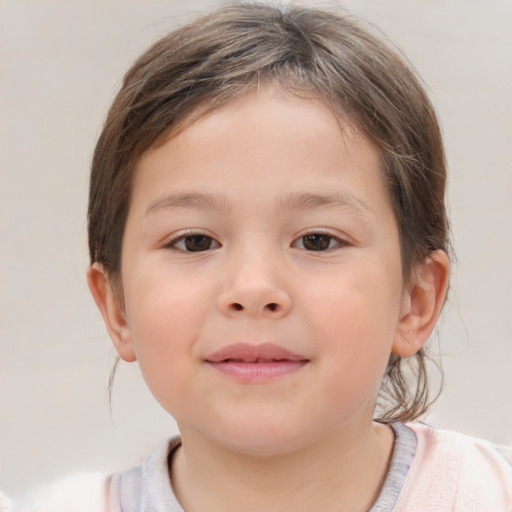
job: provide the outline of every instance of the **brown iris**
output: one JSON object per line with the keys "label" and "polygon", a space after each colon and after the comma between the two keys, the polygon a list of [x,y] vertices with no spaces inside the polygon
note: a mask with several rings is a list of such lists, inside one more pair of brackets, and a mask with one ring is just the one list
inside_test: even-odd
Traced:
{"label": "brown iris", "polygon": [[303,237],[303,245],[305,249],[312,251],[322,251],[328,249],[331,243],[332,237],[324,234],[311,234]]}
{"label": "brown iris", "polygon": [[204,235],[189,235],[184,238],[184,245],[187,251],[194,252],[204,251],[210,249],[213,241],[211,237]]}

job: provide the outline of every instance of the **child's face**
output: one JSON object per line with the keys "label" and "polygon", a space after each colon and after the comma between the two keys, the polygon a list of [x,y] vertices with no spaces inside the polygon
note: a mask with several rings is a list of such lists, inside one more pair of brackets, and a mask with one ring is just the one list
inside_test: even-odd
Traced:
{"label": "child's face", "polygon": [[321,103],[287,96],[275,88],[264,88],[236,100],[191,125],[176,136],[145,153],[137,166],[132,203],[126,226],[122,257],[122,281],[125,304],[118,348],[124,359],[137,358],[148,386],[160,403],[175,417],[183,433],[199,435],[233,449],[250,453],[275,454],[310,443],[347,428],[362,428],[370,423],[379,383],[393,349],[408,300],[403,284],[398,229],[386,190],[378,152],[363,136],[347,128],[343,134],[332,112]]}

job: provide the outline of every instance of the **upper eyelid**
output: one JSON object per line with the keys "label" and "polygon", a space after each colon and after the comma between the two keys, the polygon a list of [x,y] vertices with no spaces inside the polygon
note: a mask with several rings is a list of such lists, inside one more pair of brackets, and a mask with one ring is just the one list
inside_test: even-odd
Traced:
{"label": "upper eyelid", "polygon": [[208,236],[215,239],[215,235],[205,229],[201,228],[187,228],[183,229],[177,230],[176,231],[166,236],[165,239],[170,241],[179,239],[184,237],[191,236]]}
{"label": "upper eyelid", "polygon": [[340,242],[350,244],[350,237],[347,235],[338,233],[334,233],[328,229],[316,228],[318,229],[313,228],[303,232],[294,237],[294,241],[298,240],[304,237],[311,235],[322,235],[327,236],[336,240]]}

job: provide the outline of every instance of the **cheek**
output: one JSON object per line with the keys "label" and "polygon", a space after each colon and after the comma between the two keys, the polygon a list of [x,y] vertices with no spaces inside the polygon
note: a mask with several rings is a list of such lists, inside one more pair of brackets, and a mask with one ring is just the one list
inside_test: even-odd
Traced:
{"label": "cheek", "polygon": [[197,336],[195,310],[187,298],[154,289],[148,294],[141,294],[132,304],[132,311],[137,312],[129,318],[131,335],[140,370],[147,385],[154,397],[171,414],[179,405],[181,394],[186,389],[187,375],[191,372],[192,362],[191,355],[192,347]]}
{"label": "cheek", "polygon": [[154,276],[150,273],[145,274],[144,278],[133,284],[127,295],[132,299],[126,304],[127,318],[136,354],[143,373],[165,373],[170,366],[179,371],[186,360],[191,357],[193,347],[203,318],[207,313],[209,299],[203,288],[178,277],[163,279],[156,271]]}
{"label": "cheek", "polygon": [[332,365],[334,370],[334,365],[342,366],[345,371],[353,375],[375,372],[377,382],[386,366],[397,329],[401,302],[401,272],[398,266],[390,273],[388,269],[375,265],[355,265],[351,266],[349,272],[333,276],[329,283],[309,295],[308,304],[303,307],[308,319],[307,324],[312,325],[318,336],[319,349],[326,352],[327,359]]}

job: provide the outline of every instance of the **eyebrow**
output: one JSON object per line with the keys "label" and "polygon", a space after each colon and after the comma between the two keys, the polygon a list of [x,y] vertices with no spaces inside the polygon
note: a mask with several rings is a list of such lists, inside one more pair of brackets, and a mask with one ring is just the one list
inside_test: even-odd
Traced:
{"label": "eyebrow", "polygon": [[305,193],[291,193],[278,201],[278,206],[284,209],[311,209],[321,207],[334,207],[352,210],[356,213],[366,216],[375,214],[374,210],[367,204],[362,201],[352,194],[343,192],[336,192],[327,194]]}
{"label": "eyebrow", "polygon": [[[280,209],[312,209],[322,207],[334,207],[352,210],[357,214],[366,216],[370,214],[376,215],[371,207],[350,193],[338,192],[325,194],[309,193],[291,193],[277,200],[277,207]],[[173,194],[160,198],[150,204],[146,210],[145,214],[146,216],[155,211],[167,208],[195,208],[203,210],[229,210],[229,203],[224,195],[194,192],[184,192],[186,193]]]}
{"label": "eyebrow", "polygon": [[145,214],[146,216],[156,210],[173,207],[184,208],[194,208],[204,210],[223,210],[228,209],[228,203],[222,195],[217,195],[205,193],[191,192],[184,192],[186,193],[172,194],[158,199],[150,204],[146,210]]}

